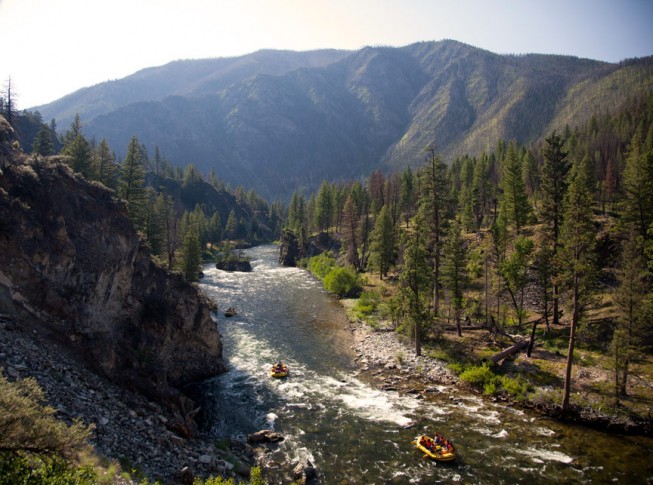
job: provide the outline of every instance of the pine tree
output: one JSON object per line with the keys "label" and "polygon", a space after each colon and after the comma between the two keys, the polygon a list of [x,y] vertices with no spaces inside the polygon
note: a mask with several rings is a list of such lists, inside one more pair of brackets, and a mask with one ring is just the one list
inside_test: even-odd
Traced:
{"label": "pine tree", "polygon": [[371,255],[370,257],[372,264],[378,268],[381,280],[386,275],[394,257],[395,247],[394,227],[390,212],[385,204],[381,209],[376,219],[374,228],[371,235]]}
{"label": "pine tree", "polygon": [[521,328],[525,314],[524,305],[524,295],[526,287],[528,283],[528,273],[532,263],[534,247],[534,243],[532,239],[522,236],[518,236],[511,245],[511,249],[499,263],[499,271],[507,289],[518,321],[519,328]]}
{"label": "pine tree", "polygon": [[196,224],[190,222],[185,233],[182,246],[181,265],[181,269],[184,276],[187,281],[192,282],[197,281],[199,276],[201,261],[201,257],[202,251],[199,232]]}
{"label": "pine tree", "polygon": [[82,174],[85,178],[90,179],[94,178],[92,160],[92,153],[88,142],[83,135],[78,135],[69,143],[65,145],[62,153],[69,157],[69,163],[73,171]]}
{"label": "pine tree", "polygon": [[571,384],[571,374],[575,342],[576,331],[585,311],[592,300],[593,285],[596,277],[594,257],[594,230],[591,210],[593,202],[587,179],[587,168],[580,163],[574,166],[571,175],[571,181],[563,202],[564,210],[563,224],[561,228],[561,246],[558,255],[561,271],[560,276],[569,299],[569,305],[571,312],[571,320],[568,351],[564,383],[562,407],[565,411],[569,406],[569,400]]}
{"label": "pine tree", "polygon": [[483,224],[484,218],[490,214],[491,206],[491,191],[490,184],[489,161],[487,156],[483,155],[477,161],[474,166],[473,180],[470,198],[471,208],[475,218],[475,227],[480,228]]}
{"label": "pine tree", "polygon": [[612,348],[615,361],[615,401],[619,403],[619,395],[627,395],[627,386],[630,370],[630,365],[637,355],[638,342],[644,338],[645,306],[645,299],[650,290],[650,275],[646,262],[643,245],[644,241],[638,234],[635,224],[631,224],[627,236],[624,241],[620,261],[617,270],[618,285],[613,294],[613,300],[618,311],[617,323],[612,342]]}
{"label": "pine tree", "polygon": [[37,134],[33,143],[33,153],[42,156],[49,156],[54,154],[54,147],[52,133],[51,133],[49,125],[45,124],[42,124],[40,129]]}
{"label": "pine tree", "polygon": [[[563,203],[568,184],[567,177],[570,167],[567,157],[568,153],[563,150],[564,141],[554,132],[545,140],[546,145],[543,151],[544,161],[542,168],[540,188],[541,195],[540,212],[540,217],[546,228],[545,235],[552,249],[553,262],[559,248],[560,229],[563,219]],[[559,324],[559,286],[557,282],[557,269],[554,265],[550,272],[552,280],[553,298],[552,316],[554,325]]]}
{"label": "pine tree", "polygon": [[14,114],[16,110],[16,104],[15,99],[16,97],[15,92],[12,88],[12,84],[11,77],[8,78],[4,86],[3,96],[0,96],[0,105],[3,109],[1,114],[3,114],[7,122],[12,126],[14,125]]}
{"label": "pine tree", "polygon": [[626,166],[623,173],[625,194],[625,199],[623,203],[622,217],[626,223],[631,222],[635,223],[639,235],[646,240],[648,237],[647,230],[653,222],[653,151],[643,152],[640,130],[637,130],[631,141],[629,154],[626,160]]}
{"label": "pine tree", "polygon": [[174,200],[168,195],[164,193],[159,193],[155,203],[155,208],[163,225],[164,236],[163,243],[164,244],[162,256],[166,256],[167,266],[170,269],[174,268],[176,253],[179,243],[178,231],[179,229],[179,220],[175,206]]}
{"label": "pine tree", "polygon": [[222,227],[220,219],[220,214],[216,210],[213,214],[209,222],[208,229],[208,239],[211,246],[219,244],[222,238]]}
{"label": "pine tree", "polygon": [[142,153],[136,136],[133,136],[129,143],[126,156],[121,167],[118,183],[118,196],[125,200],[127,204],[129,216],[135,227],[139,230],[143,229],[144,222],[145,188],[144,183],[145,179],[142,161]]}
{"label": "pine tree", "polygon": [[456,324],[458,335],[462,337],[461,324],[460,322],[463,305],[463,293],[467,279],[467,272],[466,268],[467,260],[467,247],[463,239],[460,224],[454,220],[448,232],[443,249],[443,282],[445,287],[449,290],[454,310],[454,319]]}
{"label": "pine tree", "polygon": [[314,217],[315,225],[320,232],[323,232],[328,234],[333,212],[333,202],[331,186],[328,182],[323,181],[317,195],[315,207]]}
{"label": "pine tree", "polygon": [[357,271],[361,271],[358,242],[358,233],[359,217],[354,198],[351,192],[347,198],[344,207],[342,229],[343,247],[346,257],[347,263],[353,266]]}
{"label": "pine tree", "polygon": [[160,208],[157,203],[158,196],[151,187],[147,187],[146,192],[144,209],[144,223],[143,230],[145,239],[153,255],[159,256],[163,255],[164,249],[165,234],[164,229],[165,226]]}
{"label": "pine tree", "polygon": [[399,278],[399,302],[404,308],[404,312],[414,332],[415,344],[415,355],[420,357],[422,344],[422,332],[431,317],[428,307],[428,295],[431,282],[431,268],[428,263],[427,253],[423,231],[425,224],[418,213],[413,224],[413,232],[406,238],[402,269]]}
{"label": "pine tree", "polygon": [[414,207],[414,175],[409,165],[401,174],[400,203],[401,210],[406,224],[406,228],[408,228],[408,224]]}
{"label": "pine tree", "polygon": [[504,162],[501,182],[500,187],[502,191],[500,202],[500,210],[506,214],[506,219],[509,224],[514,227],[517,234],[519,234],[522,228],[527,224],[531,211],[531,206],[525,188],[522,171],[522,163],[518,155],[517,150],[516,143],[512,142],[508,145],[508,149]]}
{"label": "pine tree", "polygon": [[232,240],[236,239],[240,236],[239,231],[239,222],[237,218],[234,210],[232,209],[229,214],[225,228],[225,232],[227,237]]}
{"label": "pine tree", "polygon": [[81,174],[88,179],[94,178],[92,160],[92,155],[89,143],[84,136],[82,130],[81,118],[77,114],[65,136],[62,154],[68,157],[70,167],[76,172]]}
{"label": "pine tree", "polygon": [[95,172],[99,181],[109,188],[116,189],[117,187],[117,179],[118,167],[115,161],[115,156],[111,150],[106,139],[102,139],[96,150],[95,159],[95,163],[96,167]]}
{"label": "pine tree", "polygon": [[424,213],[423,221],[428,226],[428,245],[432,254],[432,310],[435,317],[439,317],[440,307],[440,277],[442,242],[448,191],[447,186],[447,167],[436,153],[434,148],[430,147],[426,149],[429,155],[421,173],[421,179],[419,193],[419,210]]}

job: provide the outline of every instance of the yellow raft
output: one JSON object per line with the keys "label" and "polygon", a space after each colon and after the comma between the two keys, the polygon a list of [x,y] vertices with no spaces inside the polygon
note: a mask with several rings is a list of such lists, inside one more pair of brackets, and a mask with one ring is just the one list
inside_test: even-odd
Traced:
{"label": "yellow raft", "polygon": [[428,457],[437,461],[446,462],[454,460],[456,457],[455,451],[452,445],[451,452],[446,448],[436,444],[432,438],[426,435],[422,435],[412,442],[416,447],[419,450],[424,453],[424,458]]}
{"label": "yellow raft", "polygon": [[279,378],[286,377],[288,374],[288,369],[287,365],[284,364],[280,367],[279,367],[275,365],[270,369],[270,376],[275,378]]}

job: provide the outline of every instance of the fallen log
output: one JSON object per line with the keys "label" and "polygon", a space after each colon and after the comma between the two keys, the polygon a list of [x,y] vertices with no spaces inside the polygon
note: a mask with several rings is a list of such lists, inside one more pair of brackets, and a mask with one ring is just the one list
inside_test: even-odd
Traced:
{"label": "fallen log", "polygon": [[493,356],[488,358],[488,360],[496,364],[508,357],[518,353],[529,345],[529,340],[523,340],[497,354]]}

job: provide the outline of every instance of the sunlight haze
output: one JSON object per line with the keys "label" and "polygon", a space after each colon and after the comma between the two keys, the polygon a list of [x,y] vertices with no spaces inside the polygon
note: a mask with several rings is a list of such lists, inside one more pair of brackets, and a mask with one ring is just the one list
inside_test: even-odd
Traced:
{"label": "sunlight haze", "polygon": [[526,53],[561,54],[613,62],[653,54],[653,30],[649,27],[653,12],[653,2],[642,0],[613,1],[597,0],[533,2],[509,1],[345,0],[241,0],[237,1],[169,0],[0,0],[0,86],[4,87],[10,76],[19,110],[45,104],[84,87],[127,76],[141,69],[164,64],[174,60],[237,56],[263,49],[307,50],[329,48],[354,50],[369,45],[403,46],[421,41],[452,39],[497,53]]}

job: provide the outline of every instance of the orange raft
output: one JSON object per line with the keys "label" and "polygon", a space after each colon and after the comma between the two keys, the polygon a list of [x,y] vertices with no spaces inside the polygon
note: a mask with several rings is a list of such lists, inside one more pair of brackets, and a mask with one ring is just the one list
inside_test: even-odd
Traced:
{"label": "orange raft", "polygon": [[424,453],[424,458],[428,457],[434,460],[439,461],[446,462],[454,460],[456,456],[455,450],[453,446],[445,440],[441,444],[437,442],[432,438],[426,435],[422,435],[412,442],[416,447],[419,450]]}
{"label": "orange raft", "polygon": [[275,378],[279,378],[286,377],[288,374],[288,366],[285,364],[276,364],[271,367],[270,372],[270,376]]}

